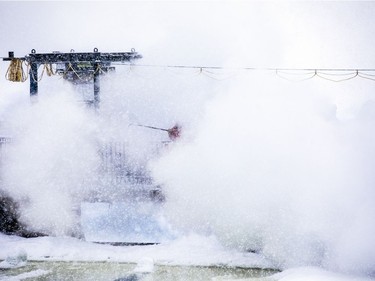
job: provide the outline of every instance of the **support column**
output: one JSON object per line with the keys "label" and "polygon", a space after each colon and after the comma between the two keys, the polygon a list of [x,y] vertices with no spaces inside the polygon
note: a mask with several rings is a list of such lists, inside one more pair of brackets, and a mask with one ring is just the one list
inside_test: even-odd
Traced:
{"label": "support column", "polygon": [[100,67],[99,63],[94,63],[94,76],[93,80],[94,86],[94,105],[95,109],[99,109],[100,97],[100,70],[99,72]]}
{"label": "support column", "polygon": [[36,63],[31,63],[30,68],[29,74],[30,82],[30,98],[32,102],[33,102],[37,101],[38,93],[38,64]]}

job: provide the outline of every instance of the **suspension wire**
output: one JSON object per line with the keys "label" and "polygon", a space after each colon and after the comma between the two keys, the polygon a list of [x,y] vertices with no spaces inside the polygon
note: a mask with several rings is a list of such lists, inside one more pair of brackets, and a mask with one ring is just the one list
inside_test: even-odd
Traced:
{"label": "suspension wire", "polygon": [[[317,76],[317,71],[310,71],[303,73],[289,73],[284,70],[280,70],[276,69],[275,72],[277,76],[285,80],[293,82],[300,82],[304,81],[309,80]],[[288,74],[289,76],[291,75],[298,76],[304,75],[307,77],[296,79],[292,79],[288,78]]]}
{"label": "suspension wire", "polygon": [[356,70],[354,71],[353,71],[345,73],[334,73],[336,72],[328,73],[323,71],[319,71],[319,73],[323,75],[336,76],[344,76],[353,75],[357,73],[358,72],[360,71]]}
{"label": "suspension wire", "polygon": [[[320,78],[334,82],[340,82],[347,81],[353,79],[359,75],[359,71],[358,70],[354,73],[345,74],[341,74],[341,76],[344,75],[350,75],[352,76],[340,79],[332,79],[325,76],[323,76],[328,74],[323,73],[317,73],[317,76]],[[331,75],[330,73],[329,75]]]}
{"label": "suspension wire", "polygon": [[91,79],[93,79],[94,75],[98,73],[100,74],[104,74],[104,75],[108,73],[104,71],[100,63],[98,63],[96,68],[94,72],[91,76],[92,76]]}
{"label": "suspension wire", "polygon": [[375,81],[375,74],[372,74],[364,72],[360,72],[358,76],[361,78]]}
{"label": "suspension wire", "polygon": [[64,73],[64,78],[65,76],[69,71],[70,70],[76,75],[79,80],[84,81],[84,80],[78,73],[74,68],[71,62],[69,62],[68,66],[65,72]]}
{"label": "suspension wire", "polygon": [[52,64],[51,66],[47,66],[47,63],[44,64],[43,67],[42,71],[39,77],[35,77],[33,72],[29,72],[30,68],[31,68],[31,64],[25,61],[25,63],[27,66],[27,73],[30,73],[31,80],[32,78],[34,82],[39,82],[41,81],[43,77],[45,72],[47,73],[47,76],[52,76],[54,72],[52,68]]}
{"label": "suspension wire", "polygon": [[375,75],[367,75],[367,74],[365,75],[361,73],[359,73],[358,77],[365,79],[366,79],[370,80],[375,81]]}
{"label": "suspension wire", "polygon": [[[351,80],[358,77],[369,80],[375,81],[375,68],[293,68],[251,67],[237,67],[215,66],[183,65],[171,65],[167,64],[163,65],[123,63],[119,62],[111,65],[118,65],[129,66],[129,72],[133,73],[140,76],[144,76],[137,73],[137,68],[162,68],[176,74],[185,74],[174,71],[172,69],[188,70],[192,70],[191,76],[202,75],[220,81],[232,78],[242,71],[267,71],[275,73],[280,78],[293,82],[299,82],[312,79],[316,77],[333,82],[341,82]],[[26,60],[11,60],[11,65],[8,69],[6,76],[7,80],[23,82],[27,80],[29,73],[30,63]],[[39,77],[34,77],[31,73],[31,78],[39,82],[42,78],[45,72],[49,76],[56,75],[57,71],[52,68],[52,63],[44,63],[42,72]],[[88,81],[81,76],[73,66],[71,61],[64,62],[68,65],[62,75],[64,78],[69,71],[73,72],[80,81]],[[94,70],[94,74],[91,74],[89,80],[97,73],[105,73],[100,64]],[[26,74],[22,67],[23,62],[27,67]],[[220,73],[216,71],[230,71],[230,73]],[[64,63],[63,61],[58,63]]]}
{"label": "suspension wire", "polygon": [[213,66],[181,65],[163,65],[143,64],[139,64],[117,63],[111,63],[117,65],[127,65],[135,67],[142,67],[161,68],[165,68],[198,69],[206,69],[219,70],[217,69],[226,70],[253,70],[260,71],[258,70],[269,71],[315,71],[319,72],[323,71],[334,72],[357,72],[355,71],[364,72],[375,72],[375,68],[287,68],[255,67],[235,67]]}
{"label": "suspension wire", "polygon": [[361,71],[360,73],[363,75],[370,76],[374,76],[375,78],[375,74],[370,74],[365,72],[367,71]]}
{"label": "suspension wire", "polygon": [[193,69],[187,69],[193,71],[188,73],[183,73],[187,70],[183,69],[181,73],[181,69],[180,71],[176,71],[175,68],[165,67],[163,67],[163,69],[172,73],[176,75],[183,75],[188,76],[186,75],[193,76],[199,75],[201,74],[201,70],[199,69],[191,68]]}
{"label": "suspension wire", "polygon": [[47,76],[50,76],[48,77],[55,75],[56,75],[56,71],[53,69],[52,64],[53,63],[45,63],[44,65],[44,69],[46,70]]}
{"label": "suspension wire", "polygon": [[[229,77],[224,78],[217,77],[225,74],[215,72],[218,70],[245,71],[270,71],[276,73],[277,76],[283,79],[293,82],[299,82],[311,79],[315,77],[334,82],[341,82],[351,80],[357,77],[375,81],[375,68],[272,68],[242,67],[230,67],[214,66],[182,65],[162,65],[140,64],[113,63],[116,65],[129,65],[133,69],[140,67],[149,68],[163,68],[171,71],[173,69],[189,69],[196,70],[195,75],[200,75],[200,74],[219,81],[228,79],[236,75],[236,73],[232,75],[226,74]],[[290,78],[293,76],[303,77],[301,78]],[[173,73],[177,74],[176,72],[172,71]],[[338,77],[344,77],[339,79]]]}
{"label": "suspension wire", "polygon": [[209,69],[206,69],[202,68],[201,73],[202,74],[208,77],[216,80],[221,81],[225,80],[230,79],[238,75],[240,71],[244,71],[242,70],[234,70],[230,72],[226,73],[220,72],[216,72]]}

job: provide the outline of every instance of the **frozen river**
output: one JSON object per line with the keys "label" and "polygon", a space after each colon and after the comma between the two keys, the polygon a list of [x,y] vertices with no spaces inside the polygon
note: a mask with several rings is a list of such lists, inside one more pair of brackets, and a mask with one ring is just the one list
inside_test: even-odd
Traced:
{"label": "frozen river", "polygon": [[152,273],[134,273],[135,264],[125,263],[101,262],[29,262],[26,267],[4,270],[0,271],[0,280],[38,280],[42,281],[57,280],[65,280],[86,281],[90,280],[97,281],[103,280],[104,281],[116,280],[120,281],[151,280],[171,281],[208,280],[232,280],[265,277],[275,273],[275,270],[259,269],[250,269],[223,267],[207,267],[185,266],[167,266],[159,265],[155,267]]}
{"label": "frozen river", "polygon": [[[222,247],[214,237],[208,237],[192,235],[158,245],[122,247],[92,243],[69,237],[43,237],[26,239],[19,237],[0,234],[0,260],[8,260],[13,257],[24,257],[26,261],[17,268],[0,269],[0,281],[39,280],[83,280],[130,281],[140,280],[177,281],[204,280],[217,281],[221,280],[294,281],[374,281],[374,277],[356,276],[331,272],[318,267],[304,267],[292,268],[279,272],[273,264],[262,256],[255,253],[235,251]],[[0,265],[1,268],[6,262],[2,261]]]}

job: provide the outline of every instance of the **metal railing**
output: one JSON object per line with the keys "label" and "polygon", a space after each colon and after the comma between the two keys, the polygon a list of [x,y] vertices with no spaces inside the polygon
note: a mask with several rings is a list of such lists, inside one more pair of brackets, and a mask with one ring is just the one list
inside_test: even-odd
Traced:
{"label": "metal railing", "polygon": [[0,166],[3,160],[3,156],[2,156],[5,151],[10,143],[11,143],[11,138],[9,137],[0,137]]}
{"label": "metal railing", "polygon": [[100,164],[100,168],[99,173],[102,177],[106,177],[107,181],[113,184],[131,184],[135,185],[140,184],[151,184],[152,181],[145,168],[142,164],[132,162],[128,155],[127,146],[125,142],[110,142],[108,143],[104,143],[100,146],[99,153],[101,159]]}
{"label": "metal railing", "polygon": [[[100,160],[98,164],[98,170],[91,176],[97,177],[102,184],[117,186],[138,186],[144,185],[142,186],[152,185],[152,179],[147,170],[145,164],[134,162],[129,156],[129,150],[126,142],[106,142],[98,145],[98,155]],[[12,143],[12,139],[9,137],[0,137],[0,168],[3,163],[5,154],[9,147]],[[161,144],[155,144],[155,152],[164,144],[160,143]]]}

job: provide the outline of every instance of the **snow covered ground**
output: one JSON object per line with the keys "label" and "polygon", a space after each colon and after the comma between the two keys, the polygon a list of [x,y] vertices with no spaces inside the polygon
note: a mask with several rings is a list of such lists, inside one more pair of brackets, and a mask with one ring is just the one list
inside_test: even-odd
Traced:
{"label": "snow covered ground", "polygon": [[303,267],[297,268],[289,269],[277,274],[273,275],[271,279],[273,280],[286,281],[365,281],[374,280],[374,279],[362,277],[352,276],[345,275],[326,271],[322,269],[315,267]]}
{"label": "snow covered ground", "polygon": [[[204,237],[193,234],[189,236],[181,238],[171,242],[158,245],[140,246],[115,246],[92,243],[69,237],[47,237],[31,238],[27,239],[15,236],[11,236],[0,234],[0,260],[4,260],[8,257],[20,253],[27,253],[28,261],[82,261],[134,263],[147,259],[153,260],[156,265],[204,266],[220,266],[251,268],[275,268],[271,262],[258,254],[246,252],[241,252],[224,248],[218,242],[215,237]],[[370,278],[344,275],[337,273],[329,272],[316,267],[303,267],[297,268],[289,269],[265,278],[260,278],[240,279],[243,280],[259,280],[300,281],[366,281],[375,280]],[[30,272],[4,278],[0,276],[0,280],[23,280],[32,277],[36,277],[44,274],[48,274],[48,271],[39,269]],[[234,280],[221,278],[218,280]]]}
{"label": "snow covered ground", "polygon": [[156,264],[171,265],[203,266],[222,265],[241,267],[274,268],[271,262],[259,255],[254,253],[240,252],[223,248],[214,237],[205,237],[194,235],[182,238],[172,242],[164,244],[144,246],[131,246],[127,247],[98,244],[82,241],[74,238],[64,237],[47,237],[31,238],[27,239],[14,236],[0,235],[0,242],[1,246],[0,253],[0,259],[4,260],[9,255],[13,254],[18,251],[25,251],[28,256],[28,260],[39,261],[106,261],[136,263],[139,260],[146,257],[152,258]]}

